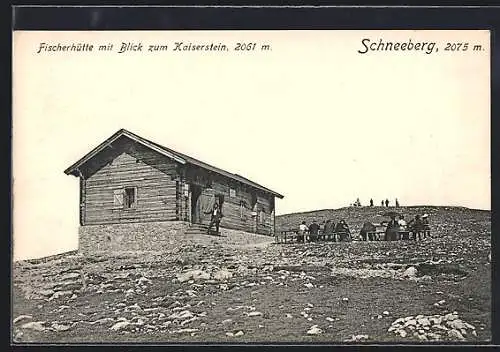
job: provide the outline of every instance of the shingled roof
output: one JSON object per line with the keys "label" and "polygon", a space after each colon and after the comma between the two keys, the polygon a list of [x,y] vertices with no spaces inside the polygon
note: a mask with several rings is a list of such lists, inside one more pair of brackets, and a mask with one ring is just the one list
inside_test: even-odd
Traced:
{"label": "shingled roof", "polygon": [[271,194],[281,199],[284,197],[284,196],[252,181],[240,175],[229,172],[216,167],[184,154],[163,146],[159,144],[137,135],[125,129],[121,129],[114,134],[79,160],[64,171],[65,174],[77,176],[78,174],[78,168],[87,162],[120,137],[124,136],[153,150],[167,157],[172,159],[181,164],[189,164],[194,165],[217,174],[221,175],[249,186]]}

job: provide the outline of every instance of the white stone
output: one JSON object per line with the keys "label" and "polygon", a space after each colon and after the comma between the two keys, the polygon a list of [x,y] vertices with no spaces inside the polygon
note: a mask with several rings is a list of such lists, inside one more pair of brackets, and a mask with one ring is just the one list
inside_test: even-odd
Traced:
{"label": "white stone", "polygon": [[411,278],[412,277],[416,277],[417,272],[418,272],[416,268],[412,266],[405,270],[405,271],[402,276]]}
{"label": "white stone", "polygon": [[42,321],[35,321],[37,322],[32,322],[26,323],[21,326],[21,328],[25,329],[29,329],[39,331],[44,331],[45,329],[43,325],[46,322]]}
{"label": "white stone", "polygon": [[250,317],[257,316],[262,316],[263,314],[261,312],[255,311],[253,311],[246,314]]}
{"label": "white stone", "polygon": [[51,326],[51,328],[55,331],[65,331],[70,329],[71,327],[70,325],[66,325],[54,323]]}
{"label": "white stone", "polygon": [[230,271],[223,269],[216,272],[213,277],[216,280],[222,281],[225,280],[230,279],[233,275]]}
{"label": "white stone", "polygon": [[458,331],[454,329],[448,331],[448,335],[449,337],[461,340],[463,340],[465,339],[463,335]]}
{"label": "white stone", "polygon": [[116,323],[111,327],[110,326],[110,330],[117,331],[118,331],[130,325],[131,323],[128,321],[120,321]]}
{"label": "white stone", "polygon": [[184,310],[178,313],[174,313],[169,316],[170,319],[185,319],[192,318],[193,316],[193,315],[190,311],[186,310]]}
{"label": "white stone", "polygon": [[17,317],[13,320],[14,325],[15,324],[20,321],[23,320],[28,319],[32,319],[32,315],[21,315]]}
{"label": "white stone", "polygon": [[74,273],[68,273],[62,276],[61,279],[62,280],[64,281],[65,280],[77,278],[81,276],[79,273],[76,273],[72,272]]}
{"label": "white stone", "polygon": [[317,327],[319,326],[315,325],[311,327],[307,332],[308,335],[318,335],[322,333],[323,332],[322,329],[321,329]]}

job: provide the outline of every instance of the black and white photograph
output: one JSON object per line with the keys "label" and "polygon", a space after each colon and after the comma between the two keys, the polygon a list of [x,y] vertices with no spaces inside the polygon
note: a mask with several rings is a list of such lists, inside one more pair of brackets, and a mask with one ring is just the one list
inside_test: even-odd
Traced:
{"label": "black and white photograph", "polygon": [[14,343],[117,344],[125,343],[274,344],[401,344],[492,343],[490,116],[490,30],[475,30],[299,30],[13,31],[12,59],[13,231],[11,338]]}

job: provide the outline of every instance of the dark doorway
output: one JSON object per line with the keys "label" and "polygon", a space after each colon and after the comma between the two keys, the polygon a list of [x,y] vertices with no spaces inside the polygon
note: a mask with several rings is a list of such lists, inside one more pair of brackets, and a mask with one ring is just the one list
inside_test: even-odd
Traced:
{"label": "dark doorway", "polygon": [[222,209],[224,201],[224,195],[220,194],[217,194],[216,196],[216,200],[219,205],[219,208]]}
{"label": "dark doorway", "polygon": [[200,223],[202,222],[202,218],[200,213],[201,211],[200,206],[200,202],[198,201],[202,191],[201,187],[196,185],[191,185],[191,222],[194,223]]}

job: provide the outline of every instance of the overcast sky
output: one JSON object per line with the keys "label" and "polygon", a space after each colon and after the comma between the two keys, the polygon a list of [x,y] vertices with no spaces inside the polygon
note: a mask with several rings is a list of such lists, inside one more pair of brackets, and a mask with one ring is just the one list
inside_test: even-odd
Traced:
{"label": "overcast sky", "polygon": [[[277,203],[277,214],[346,206],[358,197],[366,205],[371,197],[379,205],[381,199],[398,197],[402,205],[457,205],[490,210],[490,135],[489,32],[340,31],[222,32],[17,32],[14,37],[14,228],[15,258],[44,256],[77,246],[78,208],[78,179],[63,173],[65,169],[119,129],[125,128],[144,137],[232,172],[238,173],[284,195]],[[145,43],[172,43],[179,40],[198,42],[224,42],[230,47],[239,40],[271,45],[272,51],[241,52],[91,53],[36,53],[40,42],[56,43],[87,42],[98,44],[141,40]],[[437,40],[441,52],[429,55],[419,52],[375,52],[363,55],[358,53],[363,38],[408,41]],[[485,52],[444,52],[446,41],[480,42]]]}

